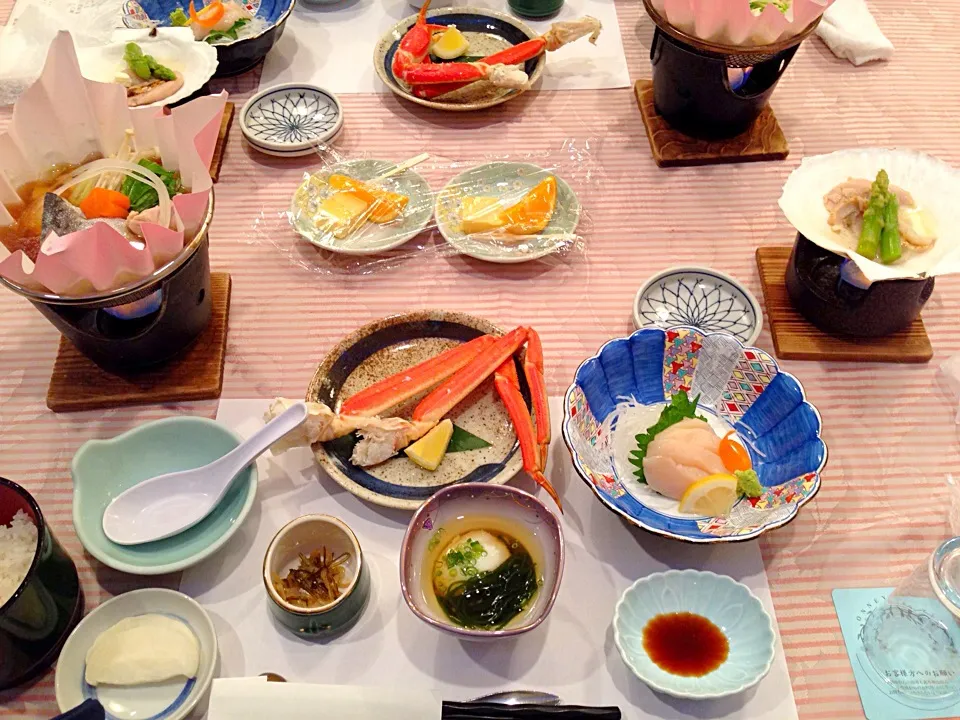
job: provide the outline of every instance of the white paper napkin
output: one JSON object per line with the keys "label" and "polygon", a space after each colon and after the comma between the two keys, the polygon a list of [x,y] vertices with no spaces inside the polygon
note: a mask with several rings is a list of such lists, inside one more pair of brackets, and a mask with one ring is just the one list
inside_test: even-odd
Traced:
{"label": "white paper napkin", "polygon": [[818,35],[836,56],[848,60],[857,66],[874,60],[888,59],[893,55],[894,47],[880,29],[864,0],[837,0],[826,12],[816,31]]}
{"label": "white paper napkin", "polygon": [[370,687],[264,682],[262,678],[214,679],[206,720],[263,720],[267,718],[282,718],[286,720],[315,720],[319,718],[333,718],[339,720],[441,720],[441,701],[430,692],[405,690],[398,688],[376,688]]}

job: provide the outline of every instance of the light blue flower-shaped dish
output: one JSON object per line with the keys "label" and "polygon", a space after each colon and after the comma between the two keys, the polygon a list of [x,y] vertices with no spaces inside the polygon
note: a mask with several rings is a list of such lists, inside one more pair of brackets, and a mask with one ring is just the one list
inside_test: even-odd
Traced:
{"label": "light blue flower-shaped dish", "polygon": [[[710,572],[691,570],[671,570],[641,578],[624,592],[616,607],[613,624],[615,643],[623,660],[635,675],[657,691],[680,698],[693,699],[712,699],[737,694],[755,685],[770,671],[775,653],[775,636],[771,620],[759,601],[746,586],[727,577]],[[643,647],[643,631],[648,622],[658,614],[688,612],[704,616],[723,631],[729,643],[729,656],[716,670],[699,677],[684,677],[667,672],[654,663]]]}
{"label": "light blue flower-shaped dish", "polygon": [[212,512],[198,524],[175,536],[142,545],[122,546],[107,540],[102,527],[103,513],[112,500],[123,491],[147,479],[161,474],[200,467],[224,455],[240,443],[239,437],[215,421],[200,417],[178,416],[147,423],[109,440],[91,440],[84,444],[74,456],[71,469],[74,484],[73,519],[75,530],[84,548],[98,560],[117,570],[137,575],[155,575],[182,570],[213,554],[237,531],[249,513],[255,501],[258,477],[255,464],[246,469],[234,480],[225,496]]}
{"label": "light blue flower-shaped dish", "polygon": [[[210,616],[196,601],[177,591],[158,588],[146,588],[119,595],[101,604],[79,623],[64,645],[56,667],[55,692],[60,711],[66,712],[90,698],[96,699],[104,706],[107,720],[184,720],[199,706],[209,691],[215,674],[218,658],[218,640]],[[86,654],[98,636],[121,620],[148,614],[163,614],[186,625],[198,640],[200,658],[196,678],[173,678],[164,682],[125,687],[107,685],[91,686],[85,682]]]}
{"label": "light blue flower-shaped dish", "polygon": [[[827,462],[827,449],[821,438],[821,417],[808,401],[798,380],[780,369],[768,352],[744,346],[728,333],[705,334],[695,328],[680,326],[666,329],[645,328],[605,344],[596,355],[582,363],[565,397],[562,433],[578,473],[604,505],[637,526],[668,537],[700,543],[746,540],[789,522],[820,488],[820,473]],[[636,479],[628,457],[636,447],[635,435],[655,423],[665,402],[682,390],[699,399],[699,410],[719,436],[735,429],[736,439],[746,446],[765,492],[758,498],[739,500],[728,517],[701,517],[679,512],[679,503],[656,492]],[[632,400],[635,406],[625,410],[624,401]]]}
{"label": "light blue flower-shaped dish", "polygon": [[747,346],[755,342],[762,328],[762,313],[758,301],[750,291],[730,276],[707,267],[684,266],[669,268],[651,277],[638,291],[634,304],[634,323],[636,328],[649,327],[693,326],[703,332],[728,332]]}
{"label": "light blue flower-shaped dish", "polygon": [[317,146],[331,141],[343,127],[343,115],[340,103],[334,94],[320,87],[299,83],[289,83],[274,86],[254,95],[244,106],[240,114],[241,131],[250,145],[259,151],[279,157],[295,157],[317,153]]}

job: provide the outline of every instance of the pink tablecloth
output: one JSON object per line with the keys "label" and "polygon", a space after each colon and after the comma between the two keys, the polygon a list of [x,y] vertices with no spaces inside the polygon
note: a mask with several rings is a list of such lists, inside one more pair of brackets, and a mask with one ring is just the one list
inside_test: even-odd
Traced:
{"label": "pink tablecloth", "polygon": [[[403,160],[426,149],[467,162],[502,153],[557,152],[567,139],[590,148],[601,177],[580,189],[589,218],[585,254],[569,263],[493,266],[457,257],[413,258],[392,269],[366,276],[316,274],[296,266],[272,244],[252,241],[256,217],[283,209],[308,161],[269,159],[246,148],[235,124],[217,190],[217,210],[211,235],[213,267],[231,272],[234,282],[224,397],[301,395],[319,359],[337,339],[361,323],[408,308],[439,307],[474,312],[504,325],[533,324],[543,336],[550,392],[559,394],[568,386],[577,365],[603,342],[631,330],[630,305],[638,285],[653,272],[675,263],[704,263],[739,277],[760,296],[753,250],[764,243],[791,243],[793,234],[775,205],[782,183],[803,156],[859,145],[912,147],[960,165],[960,19],[949,4],[870,0],[879,22],[898,49],[894,61],[857,69],[833,57],[817,39],[804,43],[774,97],[774,107],[792,146],[787,162],[665,171],[655,168],[631,90],[534,93],[486,112],[467,115],[435,113],[387,95],[343,96],[347,125],[337,147],[346,153]],[[829,720],[863,717],[830,596],[832,588],[895,585],[947,532],[944,480],[960,463],[954,399],[947,399],[935,380],[938,364],[960,350],[960,280],[941,280],[924,315],[937,355],[928,366],[786,363],[822,413],[830,459],[820,495],[792,524],[764,537],[761,542],[801,718]],[[182,411],[214,416],[214,401],[183,408],[155,407],[57,416],[43,402],[58,339],[56,331],[26,302],[0,292],[0,473],[34,492],[55,532],[79,565],[89,608],[119,592],[150,583],[109,570],[84,553],[72,529],[70,459],[86,439],[110,437],[144,421]],[[636,78],[648,77],[651,28],[637,0],[616,0],[630,70]],[[55,712],[52,671],[36,683],[2,697],[1,716],[44,719]],[[257,86],[256,72],[221,84],[241,103]],[[10,0],[0,0],[0,21],[9,13]],[[766,330],[757,344],[773,350]]]}

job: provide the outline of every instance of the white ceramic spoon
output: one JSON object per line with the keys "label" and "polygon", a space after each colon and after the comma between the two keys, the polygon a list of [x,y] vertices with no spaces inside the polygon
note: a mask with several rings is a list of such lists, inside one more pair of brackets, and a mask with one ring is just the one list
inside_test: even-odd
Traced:
{"label": "white ceramic spoon", "polygon": [[121,493],[108,506],[103,515],[102,526],[107,539],[121,545],[135,545],[167,538],[180,533],[198,523],[212,511],[223,498],[235,477],[275,442],[303,423],[307,417],[307,407],[302,401],[293,405],[224,456],[200,468],[164,474],[143,481]]}

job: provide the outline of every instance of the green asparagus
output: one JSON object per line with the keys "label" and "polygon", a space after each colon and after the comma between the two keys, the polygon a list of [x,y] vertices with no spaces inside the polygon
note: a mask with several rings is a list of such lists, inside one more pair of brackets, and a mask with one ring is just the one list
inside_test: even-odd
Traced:
{"label": "green asparagus", "polygon": [[899,202],[896,193],[889,193],[884,209],[884,226],[880,238],[880,259],[883,264],[889,264],[899,259],[902,253],[901,240],[899,229]]}
{"label": "green asparagus", "polygon": [[142,52],[141,48],[135,43],[127,43],[124,54],[124,59],[131,70],[142,80],[149,80],[151,77],[151,70],[147,59]]}
{"label": "green asparagus", "polygon": [[889,178],[886,172],[881,169],[871,187],[871,195],[863,217],[863,223],[857,248],[857,253],[872,260],[876,258],[880,243],[880,238],[884,223],[884,212],[889,186]]}

